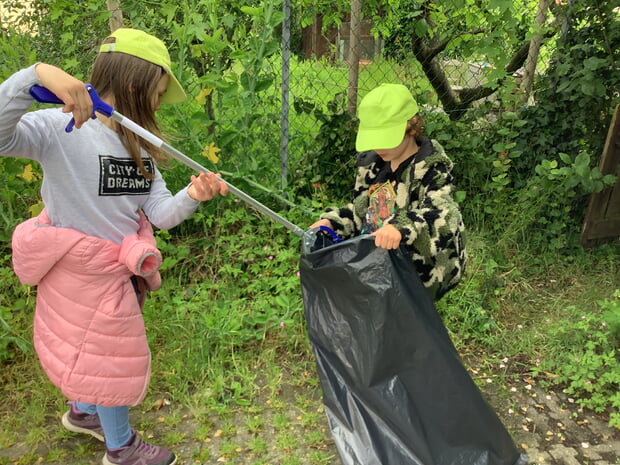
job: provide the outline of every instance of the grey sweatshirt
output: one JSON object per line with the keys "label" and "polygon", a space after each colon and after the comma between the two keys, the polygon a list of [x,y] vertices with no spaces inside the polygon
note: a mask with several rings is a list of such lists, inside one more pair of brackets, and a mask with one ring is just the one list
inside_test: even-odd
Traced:
{"label": "grey sweatshirt", "polygon": [[47,213],[54,226],[69,228],[119,244],[125,236],[134,234],[138,231],[139,209],[143,210],[153,225],[162,229],[168,229],[177,225],[194,212],[199,203],[189,197],[186,187],[173,196],[167,188],[160,172],[145,152],[144,157],[145,165],[150,165],[156,178],[149,180],[141,175],[117,134],[97,119],[89,120],[80,128],[68,133],[64,131],[72,116],[54,108],[28,112],[33,100],[29,93],[30,86],[40,84],[33,65],[16,73],[0,84],[0,155],[34,160],[41,165],[44,174],[41,193]]}

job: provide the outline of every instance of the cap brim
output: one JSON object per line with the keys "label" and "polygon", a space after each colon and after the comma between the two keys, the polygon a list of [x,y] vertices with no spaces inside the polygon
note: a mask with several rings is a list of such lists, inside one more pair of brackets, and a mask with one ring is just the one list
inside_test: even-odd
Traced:
{"label": "cap brim", "polygon": [[382,149],[389,149],[397,147],[404,140],[407,123],[406,120],[404,123],[388,128],[377,128],[379,129],[363,128],[361,124],[356,137],[356,150],[359,152]]}
{"label": "cap brim", "polygon": [[186,100],[187,97],[183,88],[177,79],[171,71],[167,70],[170,79],[168,85],[166,92],[162,96],[160,100],[161,103],[170,104],[179,103]]}

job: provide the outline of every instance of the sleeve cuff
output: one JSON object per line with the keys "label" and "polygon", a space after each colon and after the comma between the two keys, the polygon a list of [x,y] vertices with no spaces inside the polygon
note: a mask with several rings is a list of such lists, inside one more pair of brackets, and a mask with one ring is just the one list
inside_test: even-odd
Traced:
{"label": "sleeve cuff", "polygon": [[193,199],[189,194],[188,192],[189,186],[192,184],[189,184],[180,191],[184,194],[181,196],[182,200],[183,207],[190,208],[196,208],[201,202],[198,200]]}

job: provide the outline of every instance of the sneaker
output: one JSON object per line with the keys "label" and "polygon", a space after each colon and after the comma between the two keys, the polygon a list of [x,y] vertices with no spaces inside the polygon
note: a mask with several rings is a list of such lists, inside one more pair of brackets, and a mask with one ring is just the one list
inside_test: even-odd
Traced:
{"label": "sneaker", "polygon": [[104,442],[104,434],[97,414],[90,414],[84,413],[77,409],[75,400],[67,403],[71,408],[62,416],[62,425],[68,430],[77,433],[82,433],[89,434],[100,441]]}
{"label": "sneaker", "polygon": [[127,445],[118,449],[108,449],[102,461],[103,465],[174,465],[176,462],[176,455],[162,447],[149,444],[143,440],[134,432],[132,437]]}

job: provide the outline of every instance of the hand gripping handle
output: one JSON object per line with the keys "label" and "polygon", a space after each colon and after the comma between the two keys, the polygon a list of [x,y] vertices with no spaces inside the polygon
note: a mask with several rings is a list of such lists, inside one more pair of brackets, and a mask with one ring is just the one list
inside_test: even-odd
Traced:
{"label": "hand gripping handle", "polygon": [[[96,111],[106,116],[111,117],[114,112],[114,108],[102,100],[98,95],[94,88],[91,84],[85,84],[87,90],[93,103],[93,112],[91,118],[96,118]],[[63,104],[65,103],[46,87],[38,85],[33,85],[29,91],[32,97],[40,103]],[[66,132],[72,132],[75,122],[73,117],[65,129]]]}

